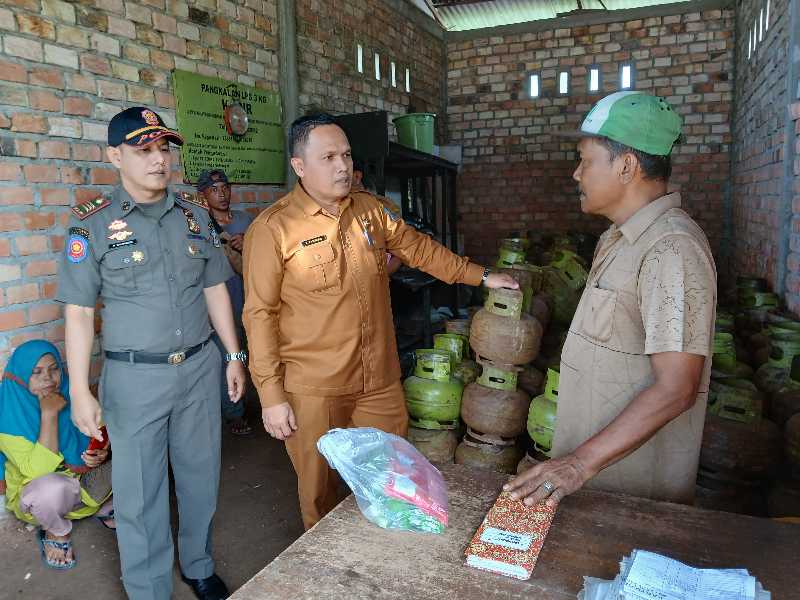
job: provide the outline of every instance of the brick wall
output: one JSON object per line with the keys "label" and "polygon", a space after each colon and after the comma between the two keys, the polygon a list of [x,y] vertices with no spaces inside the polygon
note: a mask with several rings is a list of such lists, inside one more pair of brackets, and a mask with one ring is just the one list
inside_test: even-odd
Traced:
{"label": "brick wall", "polygon": [[[0,369],[6,362],[10,350],[29,338],[44,337],[60,343],[64,334],[60,306],[52,301],[56,288],[57,261],[64,244],[64,231],[70,205],[95,197],[117,181],[117,173],[105,160],[104,147],[107,120],[124,107],[141,104],[154,107],[172,127],[175,119],[170,71],[175,68],[216,76],[276,91],[278,84],[276,0],[127,0],[87,0],[76,4],[53,0],[0,0],[0,237]],[[234,201],[253,211],[272,202],[281,190],[265,186],[235,187]],[[176,183],[183,179],[179,167],[173,176]]]}
{"label": "brick wall", "polygon": [[731,270],[734,274],[750,274],[767,277],[774,288],[783,274],[777,273],[781,250],[782,222],[784,151],[786,108],[789,103],[786,98],[787,50],[789,33],[788,0],[771,0],[769,27],[748,58],[748,46],[755,21],[766,6],[766,0],[746,0],[740,3],[737,15],[740,38],[737,45],[735,95],[733,173],[734,177],[733,212],[734,249]]}
{"label": "brick wall", "polygon": [[791,183],[792,205],[792,232],[790,238],[790,252],[787,262],[787,294],[786,301],[789,309],[800,316],[800,99],[789,106],[789,115],[794,126],[794,135],[793,139],[794,151],[794,159],[792,167],[793,179]]}
{"label": "brick wall", "polygon": [[[443,73],[445,49],[442,34],[434,35],[416,19],[407,17],[409,12],[418,10],[402,0],[297,0],[298,60],[301,111],[324,110],[338,114],[382,110],[388,111],[391,117],[405,114],[410,105],[418,112],[432,112],[444,115]],[[356,71],[357,44],[363,47],[363,74]],[[374,53],[380,56],[381,81],[375,78]],[[390,66],[393,61],[396,67],[396,87],[392,87]],[[407,67],[410,72],[410,93],[406,92],[405,74]],[[441,117],[440,126],[445,123]]]}
{"label": "brick wall", "polygon": [[[572,173],[575,167],[574,142],[565,142],[550,135],[553,130],[577,127],[593,103],[604,95],[618,90],[620,63],[631,63],[635,70],[635,89],[665,97],[683,117],[686,142],[674,151],[672,185],[683,193],[684,206],[704,228],[715,251],[719,248],[723,227],[723,208],[729,169],[730,121],[734,33],[733,10],[710,10],[605,24],[556,28],[448,42],[448,125],[451,142],[464,146],[464,167],[460,179],[460,207],[467,254],[485,262],[496,256],[497,239],[514,231],[537,230],[555,231],[578,230],[601,231],[609,224],[600,218],[581,216]],[[602,72],[602,94],[587,93],[587,66],[599,64]],[[542,98],[527,98],[526,73],[537,72],[542,76]],[[567,69],[571,72],[570,96],[556,94],[557,72]]]}

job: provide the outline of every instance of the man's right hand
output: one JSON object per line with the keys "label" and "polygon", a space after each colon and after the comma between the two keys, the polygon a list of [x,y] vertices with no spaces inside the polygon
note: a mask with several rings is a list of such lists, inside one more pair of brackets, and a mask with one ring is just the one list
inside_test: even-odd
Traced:
{"label": "man's right hand", "polygon": [[262,408],[262,419],[266,432],[273,437],[279,440],[284,440],[291,436],[297,428],[294,412],[288,402],[283,403],[272,407]]}
{"label": "man's right hand", "polygon": [[81,393],[71,394],[71,417],[73,423],[83,434],[103,442],[103,437],[99,429],[102,422],[102,410],[96,398],[88,391]]}

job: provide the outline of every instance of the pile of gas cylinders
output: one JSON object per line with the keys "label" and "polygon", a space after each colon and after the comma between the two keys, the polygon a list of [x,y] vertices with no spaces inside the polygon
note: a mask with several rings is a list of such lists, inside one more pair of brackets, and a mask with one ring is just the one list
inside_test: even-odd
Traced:
{"label": "pile of gas cylinders", "polygon": [[696,490],[696,504],[705,508],[779,518],[800,518],[800,321],[793,315],[781,309],[778,296],[768,291],[765,279],[749,277],[738,277],[735,292],[730,294],[725,308],[719,309],[715,325],[712,369]]}
{"label": "pile of gas cylinders", "polygon": [[410,417],[409,440],[434,463],[453,462],[512,474],[528,465],[550,458],[556,416],[560,354],[566,334],[587,277],[587,260],[577,255],[577,243],[574,237],[561,236],[544,242],[527,238],[509,238],[501,241],[496,269],[511,275],[520,285],[519,290],[500,289],[484,291],[483,306],[469,309],[470,318],[447,321],[445,333],[435,334],[433,348],[416,350],[414,373],[403,382]]}

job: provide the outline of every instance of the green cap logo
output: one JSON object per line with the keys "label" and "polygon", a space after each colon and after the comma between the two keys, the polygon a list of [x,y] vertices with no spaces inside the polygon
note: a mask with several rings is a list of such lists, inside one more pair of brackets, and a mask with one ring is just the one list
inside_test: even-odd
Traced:
{"label": "green cap logo", "polygon": [[612,94],[602,99],[594,106],[581,125],[580,132],[587,135],[605,137],[648,154],[663,156],[669,155],[674,144],[680,138],[682,122],[681,118],[664,99],[635,91],[626,91]]}

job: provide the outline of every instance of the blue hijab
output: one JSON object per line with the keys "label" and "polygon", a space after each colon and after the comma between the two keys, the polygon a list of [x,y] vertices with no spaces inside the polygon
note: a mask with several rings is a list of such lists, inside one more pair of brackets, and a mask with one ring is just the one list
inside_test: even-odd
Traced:
{"label": "blue hijab", "polygon": [[[0,434],[22,437],[34,443],[39,439],[41,414],[38,398],[28,390],[27,386],[37,362],[46,354],[51,354],[55,359],[61,372],[61,383],[59,391],[68,404],[59,412],[58,421],[59,449],[67,465],[85,466],[80,455],[88,448],[89,438],[81,433],[71,422],[69,395],[69,385],[60,354],[54,345],[44,340],[32,340],[21,345],[15,350],[7,364],[0,389]],[[4,478],[6,457],[0,451],[0,479]]]}

